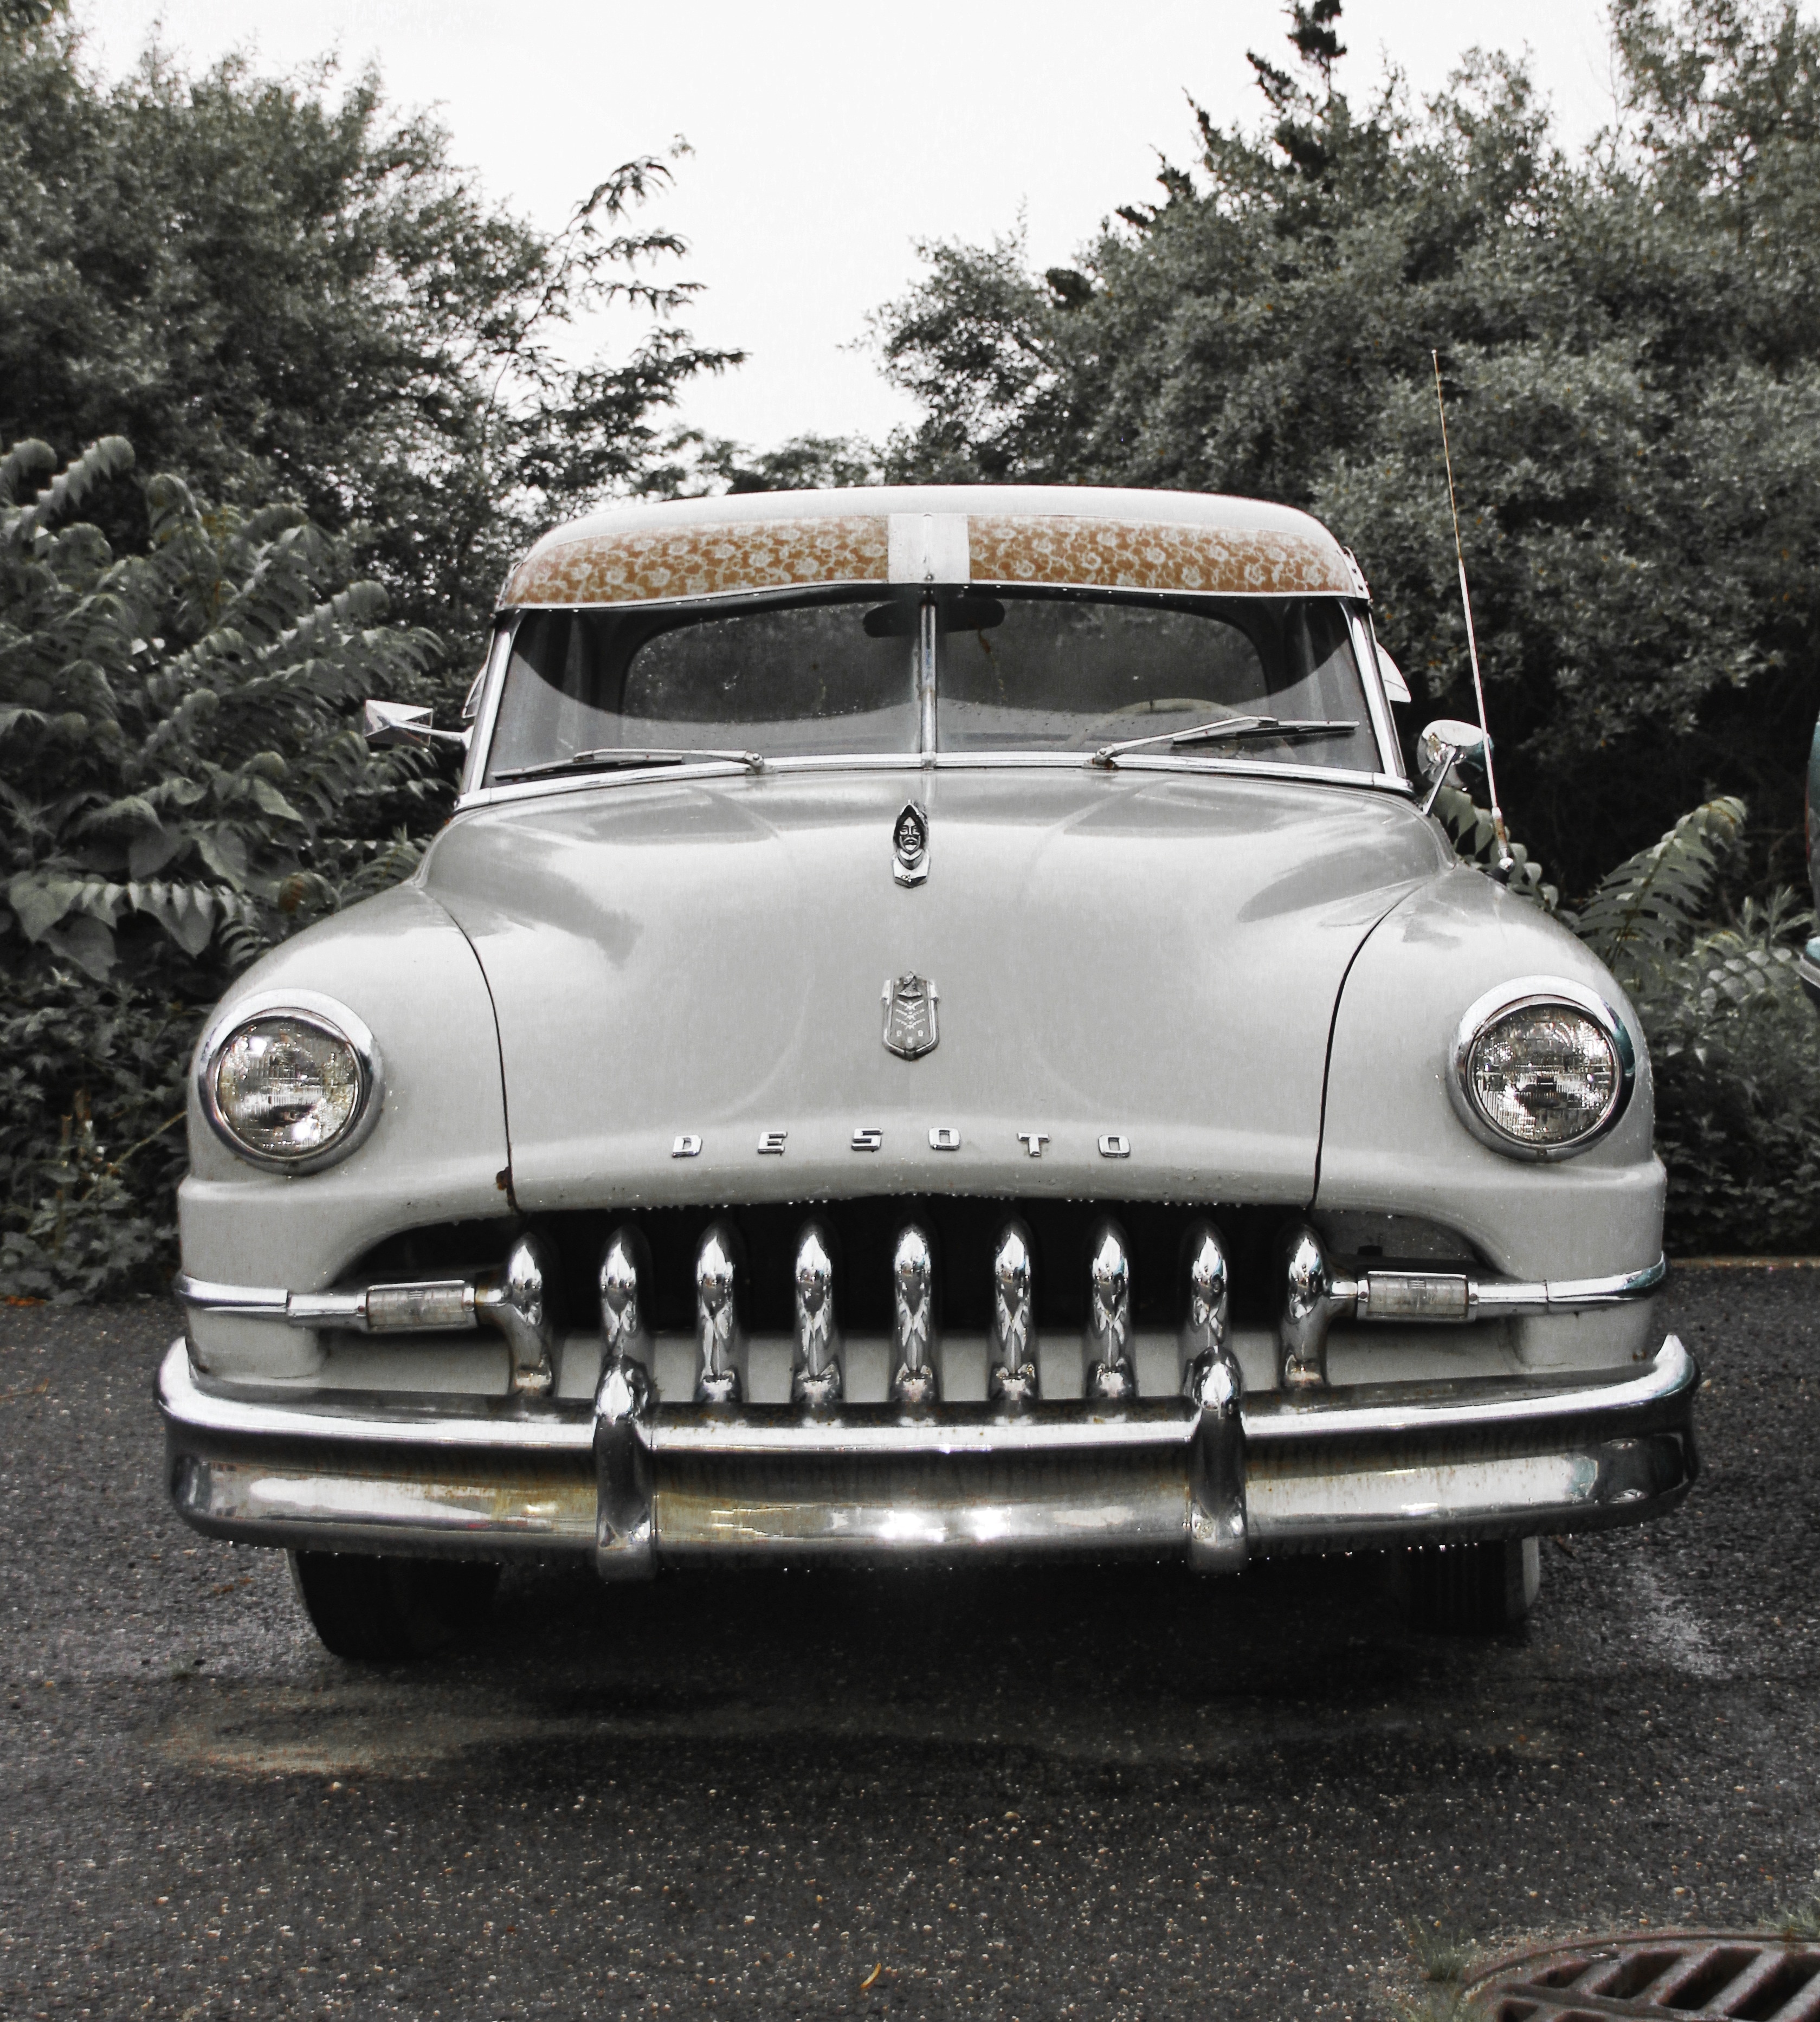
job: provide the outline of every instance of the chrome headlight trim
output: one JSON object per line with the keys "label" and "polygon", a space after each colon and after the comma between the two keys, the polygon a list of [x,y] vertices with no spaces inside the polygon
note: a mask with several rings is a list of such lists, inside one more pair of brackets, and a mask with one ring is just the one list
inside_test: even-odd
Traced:
{"label": "chrome headlight trim", "polygon": [[[1484,994],[1469,1007],[1460,1021],[1451,1046],[1448,1089],[1457,1115],[1468,1131],[1482,1144],[1506,1156],[1539,1162],[1559,1161],[1577,1155],[1610,1133],[1627,1111],[1636,1082],[1636,1046],[1625,1021],[1609,1001],[1581,984],[1549,976],[1516,979]],[[1487,1119],[1472,1092],[1471,1057],[1478,1041],[1493,1024],[1515,1011],[1562,1007],[1581,1013],[1599,1027],[1612,1046],[1618,1072],[1614,1096],[1595,1124],[1573,1139],[1548,1145],[1526,1144],[1508,1136]]]}
{"label": "chrome headlight trim", "polygon": [[[314,1173],[344,1159],[366,1140],[378,1121],[383,1102],[383,1063],[378,1044],[365,1022],[336,998],[308,990],[271,990],[237,998],[212,1018],[196,1049],[193,1077],[198,1101],[214,1133],[238,1159],[263,1170],[296,1174]],[[221,1108],[216,1085],[221,1057],[233,1037],[246,1026],[275,1016],[290,1017],[346,1045],[356,1058],[360,1085],[353,1116],[339,1135],[328,1144],[300,1157],[286,1157],[251,1148],[234,1133]]]}

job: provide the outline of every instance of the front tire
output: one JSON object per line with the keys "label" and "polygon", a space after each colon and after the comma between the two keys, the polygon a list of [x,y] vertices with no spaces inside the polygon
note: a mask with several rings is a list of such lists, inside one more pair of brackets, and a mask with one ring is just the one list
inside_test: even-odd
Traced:
{"label": "front tire", "polygon": [[294,1588],[323,1646],[337,1656],[356,1660],[394,1661],[425,1657],[446,1648],[483,1619],[491,1604],[501,1569],[496,1564],[316,1552],[292,1552],[288,1555]]}
{"label": "front tire", "polygon": [[1456,1635],[1487,1635],[1516,1626],[1526,1619],[1537,1597],[1540,1581],[1539,1539],[1529,1538],[1410,1549],[1407,1554],[1412,1626],[1430,1633]]}

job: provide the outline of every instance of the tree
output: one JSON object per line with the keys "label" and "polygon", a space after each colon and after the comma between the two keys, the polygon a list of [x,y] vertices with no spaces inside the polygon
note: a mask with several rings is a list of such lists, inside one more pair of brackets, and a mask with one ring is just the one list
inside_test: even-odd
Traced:
{"label": "tree", "polygon": [[[12,0],[0,21],[0,119],[9,135],[8,203],[0,209],[0,444],[31,436],[65,458],[108,434],[127,436],[147,462],[228,504],[250,506],[290,498],[323,531],[349,537],[408,622],[435,626],[466,664],[510,560],[544,524],[616,490],[638,489],[660,456],[668,412],[689,379],[738,356],[700,347],[671,321],[696,285],[662,274],[684,250],[674,233],[636,221],[673,173],[668,162],[643,155],[607,173],[557,232],[541,232],[495,206],[451,162],[448,133],[430,117],[395,115],[371,71],[335,97],[332,64],[287,82],[255,77],[239,58],[192,77],[152,50],[125,82],[107,86],[86,68],[78,35],[35,0]],[[582,312],[613,302],[654,319],[623,360],[568,363],[557,339]],[[134,538],[134,514],[122,495],[104,529],[116,541]]]}
{"label": "tree", "polygon": [[1270,111],[1262,130],[1222,130],[1201,113],[1196,168],[1162,167],[1160,203],[1125,207],[1069,268],[1031,274],[1019,240],[926,247],[924,277],[874,324],[884,370],[919,400],[923,418],[890,446],[894,476],[1154,485],[1256,494],[1316,510],[1366,562],[1390,642],[1437,711],[1467,710],[1466,660],[1439,451],[1431,352],[1441,354],[1502,787],[1522,829],[1569,889],[1582,890],[1683,808],[1723,790],[1749,797],[1759,877],[1798,870],[1802,762],[1820,696],[1815,577],[1820,540],[1820,35],[1795,9],[1740,0],[1617,0],[1611,18],[1623,121],[1570,159],[1519,64],[1475,54],[1442,95],[1416,108],[1398,78],[1361,109],[1336,85],[1338,6],[1292,8],[1292,69],[1252,59]]}
{"label": "tree", "polygon": [[[369,753],[352,715],[364,695],[422,696],[437,641],[385,620],[384,589],[352,574],[349,547],[291,506],[208,509],[169,476],[132,485],[130,446],[108,437],[32,493],[32,480],[55,469],[49,446],[27,441],[0,462],[0,1285],[12,1293],[66,1294],[122,1289],[156,1272],[168,1254],[181,1159],[182,1076],[201,1019],[236,967],[311,918],[408,873],[422,851],[410,834],[444,797],[431,761],[416,752]],[[118,555],[95,522],[75,516],[111,492],[146,513],[137,551]]]}

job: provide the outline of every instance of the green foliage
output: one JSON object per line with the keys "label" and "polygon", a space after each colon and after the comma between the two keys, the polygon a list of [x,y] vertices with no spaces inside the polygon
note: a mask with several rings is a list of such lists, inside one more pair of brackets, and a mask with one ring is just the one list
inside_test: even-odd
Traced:
{"label": "green foliage", "polygon": [[[1655,1082],[1657,1148],[1669,1173],[1666,1240],[1672,1254],[1804,1250],[1820,1246],[1820,1021],[1798,978],[1796,947],[1817,922],[1793,890],[1780,887],[1765,901],[1747,893],[1729,921],[1720,918],[1742,858],[1748,812],[1741,800],[1721,796],[1685,814],[1657,841],[1610,871],[1576,912],[1566,911],[1520,844],[1511,845],[1515,866],[1502,881],[1559,917],[1610,967],[1635,1005],[1648,1043]],[[1434,807],[1464,860],[1496,876],[1498,854],[1492,818],[1463,791],[1445,788]]]}
{"label": "green foliage", "polygon": [[1380,597],[1380,628],[1432,713],[1472,715],[1430,355],[1441,351],[1482,658],[1506,805],[1567,889],[1584,889],[1683,808],[1724,793],[1746,796],[1757,814],[1753,871],[1766,884],[1799,867],[1801,766],[1820,693],[1820,32],[1790,5],[1728,0],[1617,0],[1610,15],[1619,122],[1577,158],[1564,153],[1521,65],[1475,54],[1439,97],[1414,106],[1398,80],[1365,105],[1340,90],[1337,9],[1296,9],[1288,68],[1253,58],[1268,110],[1261,130],[1223,130],[1201,115],[1196,163],[1163,166],[1160,203],[1130,206],[1068,267],[1031,272],[1020,239],[927,246],[923,279],[875,322],[883,367],[922,411],[888,453],[894,476],[1150,485],[1255,494],[1310,507],[1362,556]]}
{"label": "green foliage", "polygon": [[[155,476],[143,488],[144,551],[118,555],[94,522],[71,516],[111,490],[134,498],[130,447],[108,437],[58,473],[46,445],[25,441],[0,462],[0,1287],[13,1294],[90,1294],[134,1283],[166,1260],[181,1157],[181,1075],[200,1018],[237,966],[305,922],[408,872],[420,849],[412,839],[447,801],[433,759],[416,752],[369,753],[353,715],[364,695],[419,696],[437,643],[429,634],[382,622],[386,593],[371,581],[349,580],[349,549],[290,506],[206,510],[178,480]],[[25,496],[35,473],[51,482]]]}
{"label": "green foliage", "polygon": [[1508,860],[1500,849],[1494,819],[1489,812],[1478,806],[1464,790],[1447,785],[1438,794],[1432,812],[1442,823],[1462,858],[1497,876],[1508,888],[1554,914],[1559,906],[1559,888],[1544,880],[1541,867],[1530,857],[1526,846],[1507,838]]}
{"label": "green foliage", "polygon": [[1738,842],[1747,813],[1742,801],[1728,797],[1712,801],[1683,816],[1656,844],[1637,852],[1607,874],[1577,914],[1579,935],[1623,979],[1643,973],[1684,943],[1712,896],[1724,851]]}
{"label": "green foliage", "polygon": [[733,440],[704,436],[698,431],[684,431],[670,439],[671,460],[652,474],[647,488],[663,495],[674,497],[791,490],[846,488],[881,483],[882,472],[877,451],[861,440],[810,434],[793,438],[769,451],[755,452]]}
{"label": "green foliage", "polygon": [[[638,489],[662,457],[663,428],[680,387],[737,356],[698,347],[669,319],[690,299],[692,284],[663,277],[683,250],[674,234],[637,221],[672,170],[649,155],[627,160],[576,205],[562,230],[543,232],[486,201],[473,179],[451,165],[448,133],[432,117],[393,115],[371,72],[336,94],[328,64],[297,80],[260,79],[238,58],[196,76],[153,51],[124,82],[104,84],[85,65],[77,33],[25,0],[12,13],[36,27],[0,32],[0,122],[8,135],[7,201],[0,209],[0,441],[41,436],[64,458],[106,435],[126,435],[148,462],[246,512],[289,498],[320,528],[356,537],[362,561],[409,622],[434,624],[468,666],[506,564],[550,520],[616,490]],[[625,355],[571,360],[565,334],[582,313],[614,302],[630,315]],[[118,548],[144,538],[132,513],[108,507],[101,524]]]}
{"label": "green foliage", "polygon": [[1680,1253],[1804,1250],[1820,1243],[1820,1022],[1798,979],[1796,946],[1815,926],[1814,915],[1785,888],[1764,902],[1746,896],[1730,922],[1712,923],[1728,862],[1735,861],[1747,815],[1741,801],[1720,797],[1687,814],[1659,841],[1611,871],[1578,912],[1577,929],[1629,991],[1647,1033],[1656,1086],[1657,1145],[1668,1171],[1668,1246]]}
{"label": "green foliage", "polygon": [[1668,1223],[1670,1247],[1683,1254],[1725,1250],[1809,1251],[1820,1243],[1820,1023],[1798,980],[1791,937],[1812,929],[1813,917],[1787,892],[1767,906],[1747,900],[1735,925],[1697,933],[1678,956],[1661,962],[1635,994],[1650,1038],[1657,1091],[1657,1146],[1669,1172]]}

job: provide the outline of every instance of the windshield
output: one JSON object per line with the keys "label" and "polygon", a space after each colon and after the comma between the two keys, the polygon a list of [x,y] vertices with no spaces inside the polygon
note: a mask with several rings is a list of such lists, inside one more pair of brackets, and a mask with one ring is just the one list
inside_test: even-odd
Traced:
{"label": "windshield", "polygon": [[[1092,754],[1109,746],[1144,743],[1146,756],[1168,757],[1170,735],[1238,718],[1229,742],[1213,733],[1180,746],[1182,757],[1248,758],[1375,772],[1380,765],[1344,608],[1337,598],[1221,598],[974,587],[967,590],[795,593],[729,606],[535,611],[518,622],[487,766],[488,782],[623,752],[679,754],[733,748],[773,757],[1016,752]],[[919,707],[919,673],[933,662],[933,706]]]}

